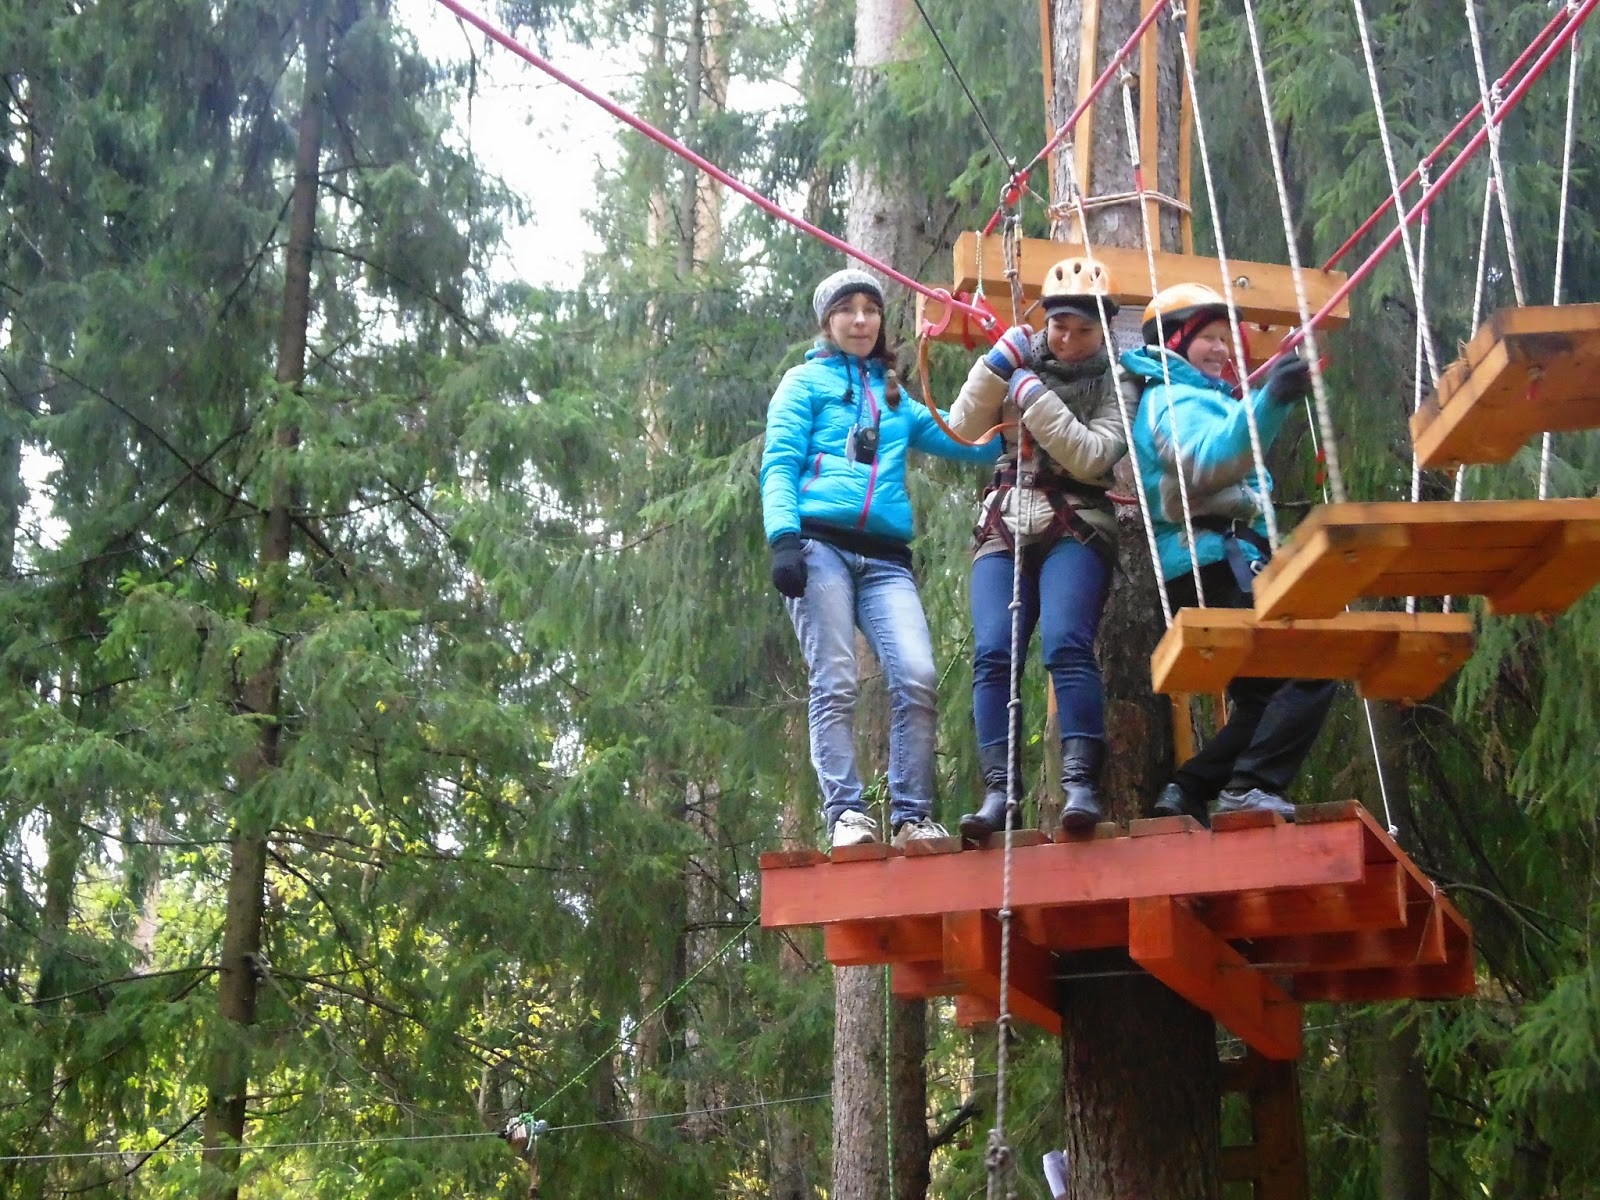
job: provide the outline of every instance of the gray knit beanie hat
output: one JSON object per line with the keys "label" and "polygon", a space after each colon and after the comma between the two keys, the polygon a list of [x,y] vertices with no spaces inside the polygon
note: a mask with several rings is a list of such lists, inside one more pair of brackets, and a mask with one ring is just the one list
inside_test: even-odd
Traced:
{"label": "gray knit beanie hat", "polygon": [[823,321],[826,313],[839,301],[853,294],[862,293],[871,297],[881,309],[886,305],[881,286],[873,276],[864,271],[854,268],[845,268],[830,275],[818,284],[813,297],[813,306],[819,324]]}

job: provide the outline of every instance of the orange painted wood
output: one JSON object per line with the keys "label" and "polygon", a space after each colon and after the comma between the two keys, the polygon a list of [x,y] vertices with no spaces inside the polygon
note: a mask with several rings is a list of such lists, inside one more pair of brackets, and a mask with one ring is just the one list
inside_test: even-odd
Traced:
{"label": "orange painted wood", "polygon": [[1189,909],[1171,897],[1141,898],[1130,902],[1129,954],[1135,961],[1177,993],[1207,1012],[1267,1059],[1283,1060],[1297,1058],[1301,1047],[1301,1012],[1299,1004],[1268,978],[1250,968],[1242,956],[1197,919]]}
{"label": "orange painted wood", "polygon": [[1361,931],[1318,936],[1307,935],[1259,938],[1240,948],[1243,954],[1255,967],[1279,974],[1331,971],[1357,971],[1440,965],[1447,961],[1444,918],[1437,908],[1427,906],[1406,925],[1395,929]]}
{"label": "orange painted wood", "polygon": [[902,850],[887,843],[874,842],[836,848],[829,852],[829,858],[834,864],[873,861],[879,861],[903,855]]}
{"label": "orange painted wood", "polygon": [[957,1026],[964,1028],[970,1028],[980,1025],[997,1023],[999,1015],[998,1006],[985,997],[969,994],[960,994],[955,997],[955,1014]]}
{"label": "orange painted wood", "polygon": [[1205,897],[1196,902],[1195,913],[1222,938],[1229,940],[1288,935],[1336,934],[1366,930],[1382,930],[1403,927],[1407,918],[1406,873],[1398,863],[1372,864],[1363,883],[1352,885],[1324,885],[1268,892],[1249,892]]}
{"label": "orange painted wood", "polygon": [[961,984],[945,974],[942,961],[926,962],[895,962],[890,969],[890,990],[892,995],[901,999],[923,999],[938,996],[960,995],[962,989]]}
{"label": "orange painted wood", "polygon": [[861,921],[824,926],[824,953],[828,961],[835,966],[854,966],[913,961],[938,961],[942,960],[943,928],[939,915],[887,921]]}
{"label": "orange painted wood", "polygon": [[951,853],[960,853],[963,848],[962,840],[957,836],[949,837],[921,839],[908,842],[904,848],[905,854],[909,857],[927,856]]}
{"label": "orange painted wood", "polygon": [[[1012,829],[1011,835],[1013,849],[1030,846],[1046,845],[1052,842],[1050,836],[1038,829]],[[1004,851],[1006,840],[1006,834],[1001,832],[987,835],[983,840],[981,849],[985,851]]]}
{"label": "orange painted wood", "polygon": [[762,852],[758,860],[760,869],[764,871],[795,867],[809,866],[828,861],[828,856],[823,852],[812,849],[797,849]]}
{"label": "orange painted wood", "polygon": [[1126,902],[1117,901],[1098,904],[1088,904],[1063,907],[1018,910],[1016,916],[1021,932],[1028,939],[1057,953],[1125,946],[1128,938],[1128,907]]}
{"label": "orange painted wood", "polygon": [[[963,994],[979,995],[994,1002],[998,1008],[1001,998],[1001,926],[998,918],[986,913],[955,913],[944,916],[944,968],[947,975],[961,983]],[[1015,1016],[1059,1036],[1062,1022],[1056,1007],[1052,954],[1024,938],[1014,923],[1012,930],[1009,969],[1005,991],[1007,1009]]]}
{"label": "orange painted wood", "polygon": [[[1250,830],[1209,837],[1113,837],[1020,848],[1013,851],[1013,908],[1099,902],[1145,896],[1185,895],[1360,882],[1365,872],[1363,829],[1358,821]],[[995,909],[999,908],[1003,854],[970,852],[929,858],[819,864],[813,867],[764,873],[760,916],[765,927],[780,927]]]}
{"label": "orange painted wood", "polygon": [[1132,837],[1146,837],[1180,835],[1204,835],[1207,831],[1196,819],[1186,815],[1134,819],[1128,823],[1128,835]]}
{"label": "orange painted wood", "polygon": [[1331,617],[1357,596],[1487,595],[1493,612],[1558,612],[1600,581],[1600,498],[1581,499],[1324,505],[1313,510],[1255,582],[1255,613],[1264,620]]}
{"label": "orange painted wood", "polygon": [[1503,309],[1484,324],[1468,346],[1464,358],[1442,374],[1436,395],[1427,399],[1411,420],[1412,436],[1421,465],[1431,468],[1507,461],[1534,436],[1546,431],[1558,432],[1600,427],[1600,304]]}
{"label": "orange painted wood", "polygon": [[1298,1000],[1352,1003],[1363,1003],[1394,999],[1448,999],[1473,995],[1477,988],[1470,933],[1441,908],[1447,959],[1443,964],[1370,970],[1314,972],[1293,976],[1293,992]]}

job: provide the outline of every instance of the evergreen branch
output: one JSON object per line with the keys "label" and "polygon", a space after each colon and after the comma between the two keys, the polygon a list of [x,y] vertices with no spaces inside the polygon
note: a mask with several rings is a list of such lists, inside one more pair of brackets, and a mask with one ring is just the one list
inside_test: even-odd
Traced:
{"label": "evergreen branch", "polygon": [[367,844],[345,836],[317,831],[293,829],[272,830],[272,836],[300,845],[309,850],[353,864],[379,867],[391,865],[395,861],[412,859],[462,865],[479,865],[511,870],[533,871],[560,874],[586,874],[589,868],[581,866],[564,866],[436,852],[390,851],[387,856],[371,858],[357,855],[334,854],[329,848],[317,843],[328,840],[367,849]]}
{"label": "evergreen branch", "polygon": [[73,991],[27,1001],[31,1007],[40,1007],[93,993],[103,988],[121,984],[196,973],[210,974],[220,969],[216,964],[200,964],[194,966],[135,974],[102,981]]}
{"label": "evergreen branch", "polygon": [[112,832],[81,820],[73,820],[71,823],[78,828],[96,835],[102,838],[126,845],[140,845],[167,848],[195,848],[228,844],[232,839],[225,837],[187,840],[173,839],[145,839]]}

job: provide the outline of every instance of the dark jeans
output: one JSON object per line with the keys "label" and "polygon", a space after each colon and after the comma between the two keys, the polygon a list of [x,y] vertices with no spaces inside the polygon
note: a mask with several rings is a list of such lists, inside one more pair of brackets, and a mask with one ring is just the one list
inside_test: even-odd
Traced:
{"label": "dark jeans", "polygon": [[[1337,688],[1333,681],[1236,678],[1227,688],[1229,710],[1226,724],[1174,773],[1174,779],[1192,801],[1209,806],[1223,788],[1258,788],[1281,795],[1286,792],[1311,749],[1326,718]],[[1203,566],[1200,574],[1208,607],[1251,608],[1252,600],[1239,587],[1226,561]],[[1196,606],[1194,576],[1187,574],[1166,581],[1173,609]]]}
{"label": "dark jeans", "polygon": [[[1036,624],[1040,630],[1044,665],[1052,679],[1062,737],[1104,738],[1105,729],[1103,684],[1093,647],[1110,586],[1110,569],[1103,557],[1071,537],[1064,537],[1042,554],[1035,549],[1024,554],[1020,644],[1024,656]],[[1004,745],[1008,739],[1007,711],[1011,671],[1013,560],[1011,554],[995,553],[976,558],[972,568],[970,597],[974,628],[974,716],[979,746]]]}

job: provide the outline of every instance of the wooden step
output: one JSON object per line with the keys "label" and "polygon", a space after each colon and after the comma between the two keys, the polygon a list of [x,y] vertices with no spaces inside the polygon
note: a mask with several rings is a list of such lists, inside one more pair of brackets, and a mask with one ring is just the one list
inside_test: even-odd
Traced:
{"label": "wooden step", "polygon": [[1474,463],[1507,462],[1532,437],[1545,431],[1562,432],[1600,427],[1600,304],[1561,306],[1509,308],[1495,313],[1478,331],[1459,360],[1442,373],[1436,395],[1425,401],[1411,420],[1411,433],[1420,463],[1431,469]]}
{"label": "wooden step", "polygon": [[1357,597],[1485,595],[1492,613],[1561,613],[1600,582],[1600,498],[1411,503],[1335,504],[1319,506],[1299,525],[1255,582],[1255,613],[1264,620],[1334,617]]}
{"label": "wooden step", "polygon": [[1330,618],[1293,621],[1260,621],[1252,610],[1200,608],[1181,608],[1151,658],[1153,691],[1174,694],[1219,690],[1236,677],[1327,679],[1353,679],[1360,695],[1366,699],[1420,701],[1431,695],[1470,657],[1473,641],[1473,619],[1466,614],[1342,613]]}

